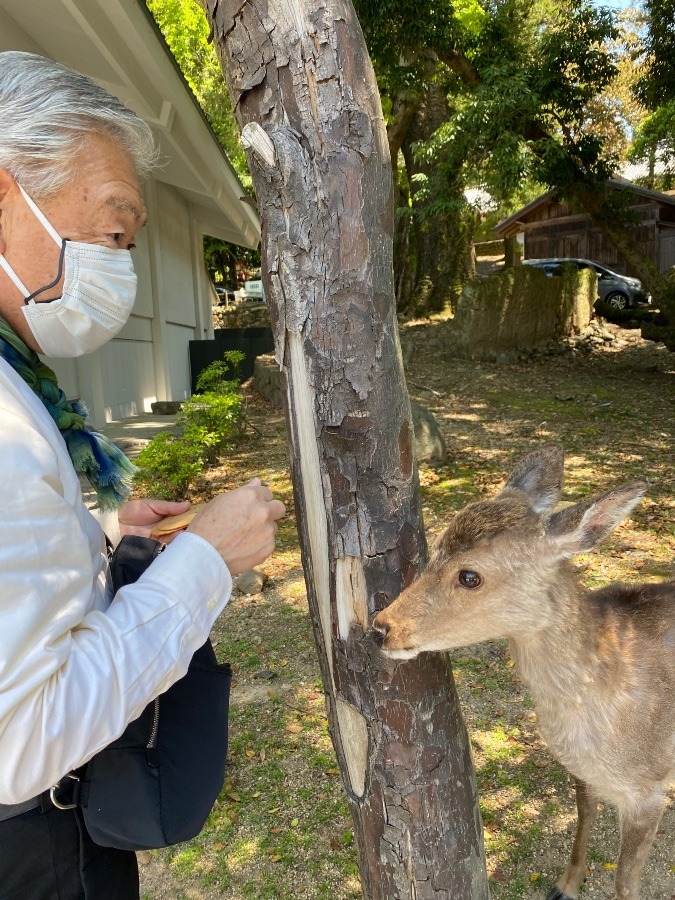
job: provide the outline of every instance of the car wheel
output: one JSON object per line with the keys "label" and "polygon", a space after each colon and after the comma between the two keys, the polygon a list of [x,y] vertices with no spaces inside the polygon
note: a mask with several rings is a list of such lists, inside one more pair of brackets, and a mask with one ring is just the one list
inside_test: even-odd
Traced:
{"label": "car wheel", "polygon": [[607,297],[605,302],[616,309],[625,309],[629,304],[629,298],[625,293],[618,291],[609,294]]}

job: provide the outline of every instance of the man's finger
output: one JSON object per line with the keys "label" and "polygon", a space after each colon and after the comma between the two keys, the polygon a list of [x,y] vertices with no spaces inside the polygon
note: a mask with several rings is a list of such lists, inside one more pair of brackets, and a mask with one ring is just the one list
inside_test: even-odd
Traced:
{"label": "man's finger", "polygon": [[285,516],[286,512],[285,505],[281,501],[277,500],[273,500],[270,504],[271,512],[272,516],[275,521]]}
{"label": "man's finger", "polygon": [[254,487],[257,496],[261,501],[269,502],[273,500],[273,494],[270,488],[261,484]]}

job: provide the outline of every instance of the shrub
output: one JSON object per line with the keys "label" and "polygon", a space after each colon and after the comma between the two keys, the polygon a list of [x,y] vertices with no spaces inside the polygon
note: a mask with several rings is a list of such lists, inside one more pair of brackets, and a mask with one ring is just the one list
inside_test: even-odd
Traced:
{"label": "shrub", "polygon": [[194,396],[183,404],[178,420],[179,424],[185,424],[185,434],[191,429],[196,429],[193,434],[201,434],[203,442],[205,460],[209,463],[215,463],[222,452],[241,433],[242,413],[242,396],[238,389],[231,392],[208,392]]}
{"label": "shrub", "polygon": [[160,499],[183,499],[206,466],[216,464],[221,453],[240,435],[243,418],[242,397],[238,381],[227,376],[236,375],[244,354],[239,351],[228,351],[222,361],[214,362],[200,373],[196,388],[203,392],[195,395],[183,404],[176,422],[184,428],[179,438],[168,432],[162,432],[153,438],[136,459],[138,470],[134,479],[135,488],[142,494]]}
{"label": "shrub", "polygon": [[618,309],[600,300],[596,300],[594,308],[596,313],[608,321],[626,328],[638,328],[644,323],[648,323],[658,326],[665,324],[665,319],[660,313],[656,307],[645,307]]}
{"label": "shrub", "polygon": [[202,371],[198,377],[196,384],[196,393],[231,393],[239,390],[238,378],[240,366],[245,357],[244,352],[233,350],[224,353],[223,360],[213,362]]}
{"label": "shrub", "polygon": [[162,432],[154,437],[140,453],[135,461],[138,468],[134,478],[134,485],[140,494],[158,499],[176,500],[185,498],[189,489],[203,471],[204,465],[203,435],[189,434],[187,429],[181,438],[177,437],[169,432]]}

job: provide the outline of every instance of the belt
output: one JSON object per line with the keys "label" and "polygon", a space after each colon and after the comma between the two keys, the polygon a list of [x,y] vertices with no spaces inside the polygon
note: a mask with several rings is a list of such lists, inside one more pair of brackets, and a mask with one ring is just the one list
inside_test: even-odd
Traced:
{"label": "belt", "polygon": [[15,805],[10,805],[0,804],[0,822],[13,818],[31,810],[42,806],[42,795]]}
{"label": "belt", "polygon": [[[39,795],[19,804],[11,805],[0,804],[0,822],[8,820],[40,807],[43,812],[55,808],[64,810],[73,808],[78,805],[80,780],[79,776],[74,773],[70,773],[55,786]],[[64,792],[69,790],[69,797],[64,797]]]}

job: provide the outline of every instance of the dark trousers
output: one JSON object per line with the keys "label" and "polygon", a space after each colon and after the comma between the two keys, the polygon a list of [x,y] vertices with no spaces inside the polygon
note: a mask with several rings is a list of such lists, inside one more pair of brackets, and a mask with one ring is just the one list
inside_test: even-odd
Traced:
{"label": "dark trousers", "polygon": [[67,810],[51,809],[45,812],[36,809],[0,823],[0,900],[139,900],[139,882],[136,858],[133,852],[104,848],[94,844],[86,831],[79,809]]}

